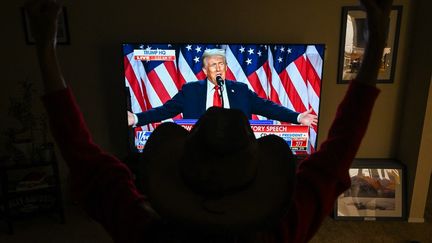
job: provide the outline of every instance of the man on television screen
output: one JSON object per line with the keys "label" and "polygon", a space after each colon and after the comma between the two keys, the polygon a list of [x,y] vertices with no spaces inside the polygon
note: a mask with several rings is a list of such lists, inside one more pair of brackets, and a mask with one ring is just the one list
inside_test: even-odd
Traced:
{"label": "man on television screen", "polygon": [[184,119],[198,119],[209,107],[216,106],[220,107],[241,110],[250,120],[253,114],[261,115],[270,119],[297,124],[308,125],[317,125],[317,115],[311,114],[312,110],[299,113],[277,104],[269,100],[261,98],[254,92],[248,88],[246,84],[225,79],[227,68],[227,63],[224,49],[207,49],[202,56],[203,64],[203,71],[207,79],[194,82],[187,82],[182,88],[174,97],[161,106],[149,110],[144,112],[134,114],[128,111],[128,126],[142,126],[150,123],[162,121],[176,116],[182,112]]}

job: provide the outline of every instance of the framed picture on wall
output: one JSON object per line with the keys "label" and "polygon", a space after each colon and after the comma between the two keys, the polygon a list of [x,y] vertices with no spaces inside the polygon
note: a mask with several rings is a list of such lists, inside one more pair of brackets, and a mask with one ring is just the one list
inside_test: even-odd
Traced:
{"label": "framed picture on wall", "polygon": [[[366,13],[360,6],[342,7],[341,31],[339,55],[338,76],[338,83],[347,83],[355,78],[358,72],[362,62],[365,48],[368,37],[368,31]],[[389,27],[387,33],[387,40],[383,55],[381,60],[381,64],[378,75],[377,83],[392,83],[394,78],[395,66],[397,58],[398,40],[399,36],[402,11],[402,6],[393,6],[390,14]]]}
{"label": "framed picture on wall", "polygon": [[374,159],[356,159],[349,171],[351,182],[351,187],[339,196],[335,204],[334,215],[335,219],[364,220],[378,220],[405,219],[405,201],[406,193],[405,184],[406,176],[405,167],[400,163],[394,160]]}
{"label": "framed picture on wall", "polygon": [[[58,20],[57,40],[57,44],[61,44],[65,45],[70,44],[70,39],[68,25],[66,9],[64,6],[61,10]],[[21,11],[23,20],[23,24],[26,42],[28,44],[35,44],[35,38],[33,32],[31,28],[29,16],[25,8],[21,8]]]}

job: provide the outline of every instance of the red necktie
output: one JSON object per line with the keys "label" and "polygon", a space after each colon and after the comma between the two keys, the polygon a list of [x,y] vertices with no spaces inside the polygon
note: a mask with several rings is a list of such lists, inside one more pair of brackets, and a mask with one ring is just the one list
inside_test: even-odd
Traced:
{"label": "red necktie", "polygon": [[219,95],[219,86],[216,85],[214,88],[215,91],[213,97],[213,106],[220,107],[222,107],[221,98]]}

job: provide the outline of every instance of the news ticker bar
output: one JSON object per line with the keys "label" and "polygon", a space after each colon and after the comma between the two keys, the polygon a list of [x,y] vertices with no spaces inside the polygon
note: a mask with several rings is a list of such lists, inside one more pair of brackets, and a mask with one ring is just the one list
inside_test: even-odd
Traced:
{"label": "news ticker bar", "polygon": [[[301,153],[306,152],[308,148],[309,136],[309,127],[302,125],[275,124],[275,122],[267,120],[266,122],[252,122],[255,124],[251,124],[251,128],[253,131],[256,138],[263,137],[269,135],[275,135],[280,137],[285,140],[291,149],[295,153]],[[136,149],[141,153],[144,148],[145,144],[153,131],[136,131],[135,136],[135,145]],[[174,122],[180,125],[190,132],[196,120],[174,120]],[[156,128],[160,123],[155,124]]]}

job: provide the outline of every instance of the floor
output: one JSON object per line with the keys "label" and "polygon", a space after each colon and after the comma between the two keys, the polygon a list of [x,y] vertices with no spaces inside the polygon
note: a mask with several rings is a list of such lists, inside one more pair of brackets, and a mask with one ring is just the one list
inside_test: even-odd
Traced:
{"label": "floor", "polygon": [[[327,218],[319,231],[311,241],[312,243],[343,242],[363,243],[370,242],[395,243],[400,242],[432,243],[432,192],[429,192],[428,202],[425,215],[426,223],[408,223],[404,221],[343,221]],[[55,243],[59,242],[66,243],[111,243],[112,241],[101,226],[87,217],[83,211],[73,204],[66,205],[66,224],[60,224],[58,216],[45,216],[38,218],[15,222],[15,235],[10,235],[6,233],[7,229],[6,224],[0,221],[0,242],[5,243],[21,243],[25,242],[40,243]]]}
{"label": "floor", "polygon": [[14,223],[14,234],[12,235],[8,234],[6,224],[0,224],[0,243],[22,243],[26,242],[37,243],[98,243],[96,242],[106,243],[113,242],[101,226],[88,217],[82,210],[75,205],[70,204],[65,206],[65,212],[66,224],[60,224],[60,218],[56,215],[43,216],[32,219],[21,220]]}

